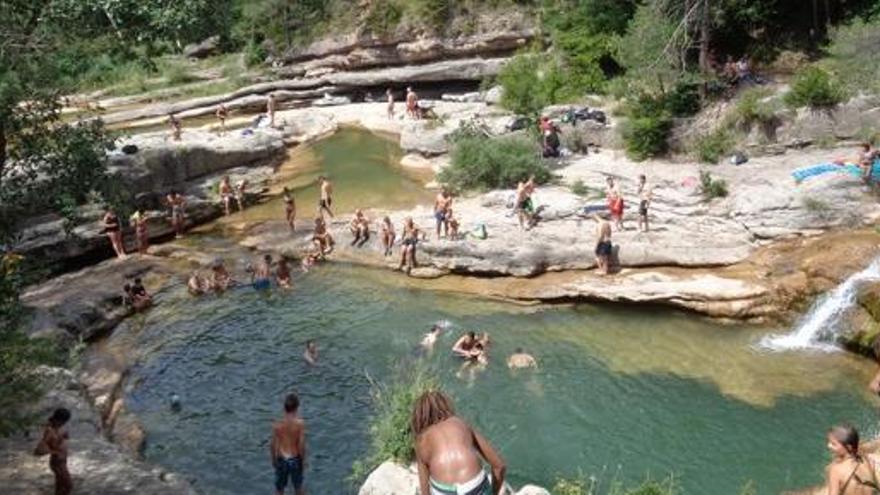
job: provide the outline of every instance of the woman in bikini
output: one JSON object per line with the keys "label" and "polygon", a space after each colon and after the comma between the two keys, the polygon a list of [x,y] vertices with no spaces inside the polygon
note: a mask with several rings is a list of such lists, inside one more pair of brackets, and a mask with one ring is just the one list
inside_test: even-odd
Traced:
{"label": "woman in bikini", "polygon": [[116,255],[120,259],[126,259],[121,228],[119,218],[112,208],[108,208],[102,220],[104,231],[107,235],[111,243],[113,249]]}
{"label": "woman in bikini", "polygon": [[827,495],[875,495],[880,494],[876,472],[877,467],[875,461],[861,454],[859,450],[859,433],[850,425],[840,425],[830,429],[827,436],[827,445],[833,456],[833,460],[827,468]]}
{"label": "woman in bikini", "polygon": [[385,216],[382,222],[382,242],[384,250],[384,256],[390,256],[392,253],[392,248],[396,238],[396,233],[392,223],[389,217]]}
{"label": "woman in bikini", "polygon": [[612,178],[608,176],[607,180],[606,196],[608,207],[611,218],[618,230],[624,230],[623,223],[624,201],[619,189]]}
{"label": "woman in bikini", "polygon": [[283,198],[285,209],[286,220],[291,230],[294,232],[295,228],[296,208],[294,194],[286,187],[284,187],[283,192]]}
{"label": "woman in bikini", "polygon": [[417,266],[416,253],[416,248],[421,231],[414,223],[413,219],[409,216],[404,223],[402,238],[402,247],[400,264],[398,270],[404,270],[404,265],[406,265],[406,273],[409,274],[413,268]]}

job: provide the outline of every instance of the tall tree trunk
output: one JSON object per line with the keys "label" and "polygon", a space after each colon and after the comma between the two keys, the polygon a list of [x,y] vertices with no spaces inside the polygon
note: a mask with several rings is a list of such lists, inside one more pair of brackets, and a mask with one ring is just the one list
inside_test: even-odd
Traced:
{"label": "tall tree trunk", "polygon": [[707,85],[708,77],[711,73],[710,58],[711,17],[711,0],[703,0],[702,9],[700,15],[700,32],[699,55],[699,66],[703,80],[699,87],[701,100],[705,101],[707,94]]}
{"label": "tall tree trunk", "polygon": [[7,141],[5,129],[1,121],[0,123],[0,185],[2,185],[3,177],[5,170],[6,163],[7,157]]}

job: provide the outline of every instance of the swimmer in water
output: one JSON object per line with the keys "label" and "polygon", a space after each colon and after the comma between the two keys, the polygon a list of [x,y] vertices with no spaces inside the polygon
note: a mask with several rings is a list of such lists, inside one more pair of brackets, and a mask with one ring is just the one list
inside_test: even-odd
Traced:
{"label": "swimmer in water", "polygon": [[428,333],[425,334],[421,342],[421,346],[427,350],[432,350],[440,334],[441,329],[440,326],[435,324]]}
{"label": "swimmer in water", "polygon": [[517,348],[513,354],[508,359],[507,364],[510,369],[532,368],[537,367],[537,363],[534,357],[527,353],[521,348]]}
{"label": "swimmer in water", "polygon": [[465,359],[471,359],[475,348],[478,342],[476,335],[473,331],[469,331],[458,339],[453,346],[452,350],[454,354]]}
{"label": "swimmer in water", "polygon": [[284,417],[273,424],[270,451],[272,466],[275,470],[275,481],[276,495],[283,495],[289,481],[293,485],[296,495],[306,495],[303,486],[303,474],[306,468],[305,423],[298,413],[299,407],[299,400],[296,394],[292,393],[286,397],[284,404]]}
{"label": "swimmer in water", "polygon": [[313,366],[317,365],[318,355],[318,348],[316,343],[313,339],[306,342],[306,348],[303,355],[304,360],[309,364]]}
{"label": "swimmer in water", "polygon": [[271,268],[273,263],[271,255],[266,254],[263,259],[252,272],[252,283],[255,289],[267,289],[271,287],[272,268]]}
{"label": "swimmer in water", "polygon": [[187,282],[187,287],[190,294],[196,296],[201,295],[205,293],[209,290],[208,283],[201,275],[200,272],[196,270],[197,271],[193,271]]}
{"label": "swimmer in water", "polygon": [[289,266],[286,259],[283,257],[281,257],[278,262],[276,270],[276,281],[279,287],[286,288],[290,288],[292,285],[292,279]]}

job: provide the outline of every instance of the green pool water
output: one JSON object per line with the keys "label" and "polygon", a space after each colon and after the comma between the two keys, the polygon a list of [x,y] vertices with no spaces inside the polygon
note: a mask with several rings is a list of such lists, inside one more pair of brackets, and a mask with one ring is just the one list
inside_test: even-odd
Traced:
{"label": "green pool water", "polygon": [[[312,494],[331,495],[357,492],[347,481],[353,463],[367,451],[367,422],[372,413],[370,380],[387,381],[400,364],[419,360],[436,371],[445,389],[455,398],[460,414],[487,435],[508,461],[510,480],[515,486],[528,482],[550,487],[558,476],[591,475],[604,482],[674,475],[686,494],[736,494],[750,480],[763,495],[820,483],[826,461],[824,431],[835,422],[850,421],[869,435],[875,432],[877,400],[863,392],[873,365],[846,353],[766,354],[753,345],[763,336],[781,329],[722,324],[689,314],[642,306],[593,306],[527,307],[422,289],[398,274],[332,263],[296,276],[294,290],[257,293],[248,287],[194,300],[179,286],[157,295],[158,306],[116,331],[113,344],[136,350],[137,360],[126,385],[127,407],[140,418],[148,434],[145,457],[184,475],[207,494],[272,493],[272,473],[267,453],[270,422],[281,413],[282,397],[291,390],[300,393],[311,459],[306,485]],[[341,212],[358,207],[401,207],[431,200],[418,181],[395,168],[400,152],[393,144],[361,131],[347,131],[295,152],[282,170],[282,182],[296,188],[298,201],[310,209],[317,199],[314,177],[326,172],[334,179]],[[488,369],[464,370],[448,349],[465,328],[489,332],[494,340]],[[228,258],[230,269],[240,273],[246,257],[220,229],[194,236],[189,241]],[[504,365],[507,355],[522,345],[540,361],[539,370],[511,372]],[[433,353],[421,356],[415,349],[424,331],[438,321],[449,327]],[[234,221],[278,218],[284,208],[276,201],[234,216]],[[317,339],[322,354],[318,367],[307,367],[301,357],[306,339]],[[179,394],[183,410],[171,411],[168,398]]]}
{"label": "green pool water", "polygon": [[[300,393],[313,466],[307,476],[312,494],[351,493],[346,481],[352,462],[366,451],[366,423],[371,413],[369,379],[386,380],[400,361],[423,359],[438,372],[444,387],[454,396],[461,414],[489,436],[509,461],[511,482],[550,485],[557,476],[582,472],[607,481],[614,478],[631,480],[674,473],[687,494],[735,494],[750,479],[763,494],[820,482],[825,453],[823,431],[834,422],[846,420],[872,431],[876,403],[861,393],[869,366],[843,354],[769,356],[753,350],[752,343],[765,333],[763,329],[724,326],[689,315],[653,309],[584,306],[536,309],[399,287],[393,277],[348,266],[325,266],[298,277],[295,290],[257,293],[247,287],[221,296],[193,300],[178,290],[160,295],[160,303],[131,333],[129,343],[144,353],[129,378],[128,404],[148,430],[146,458],[182,472],[208,493],[244,494],[270,491],[272,479],[267,457],[269,422],[280,413],[283,394],[292,390]],[[448,349],[462,328],[490,332],[494,341],[489,367],[482,371],[463,370]],[[417,358],[415,348],[426,327],[444,321],[450,327],[433,354]],[[510,372],[502,363],[517,345],[529,349],[541,363],[538,371]],[[316,338],[322,351],[319,365],[312,369],[300,358],[305,340]],[[183,411],[172,413],[167,402],[173,393],[182,397]]]}

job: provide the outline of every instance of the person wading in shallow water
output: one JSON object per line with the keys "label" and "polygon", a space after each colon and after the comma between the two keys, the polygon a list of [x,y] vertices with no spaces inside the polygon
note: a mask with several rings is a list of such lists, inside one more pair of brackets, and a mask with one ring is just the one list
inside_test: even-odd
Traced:
{"label": "person wading in shallow water", "polygon": [[68,450],[68,434],[64,428],[72,415],[67,408],[58,408],[53,413],[43,430],[43,435],[34,452],[35,456],[49,455],[49,466],[55,480],[54,495],[69,495],[73,489],[73,482],[67,466]]}
{"label": "person wading in shallow water", "polygon": [[303,486],[303,474],[306,468],[305,423],[298,414],[299,400],[296,394],[292,393],[286,397],[284,404],[285,413],[282,419],[273,424],[270,448],[271,462],[275,472],[276,495],[282,495],[289,481],[293,485],[296,495],[305,495],[305,490]]}
{"label": "person wading in shallow water", "polygon": [[827,468],[827,495],[877,495],[880,491],[880,485],[875,471],[877,467],[874,462],[861,454],[859,450],[859,434],[854,428],[848,425],[834,426],[829,431],[827,437],[827,445],[833,456],[833,460]]}
{"label": "person wading in shallow water", "polygon": [[[427,391],[416,400],[411,419],[411,426],[415,439],[415,449],[421,495],[498,495],[503,487],[506,468],[505,462],[485,438],[456,415],[451,401],[440,391]],[[492,467],[491,479],[483,469],[481,457]]]}

